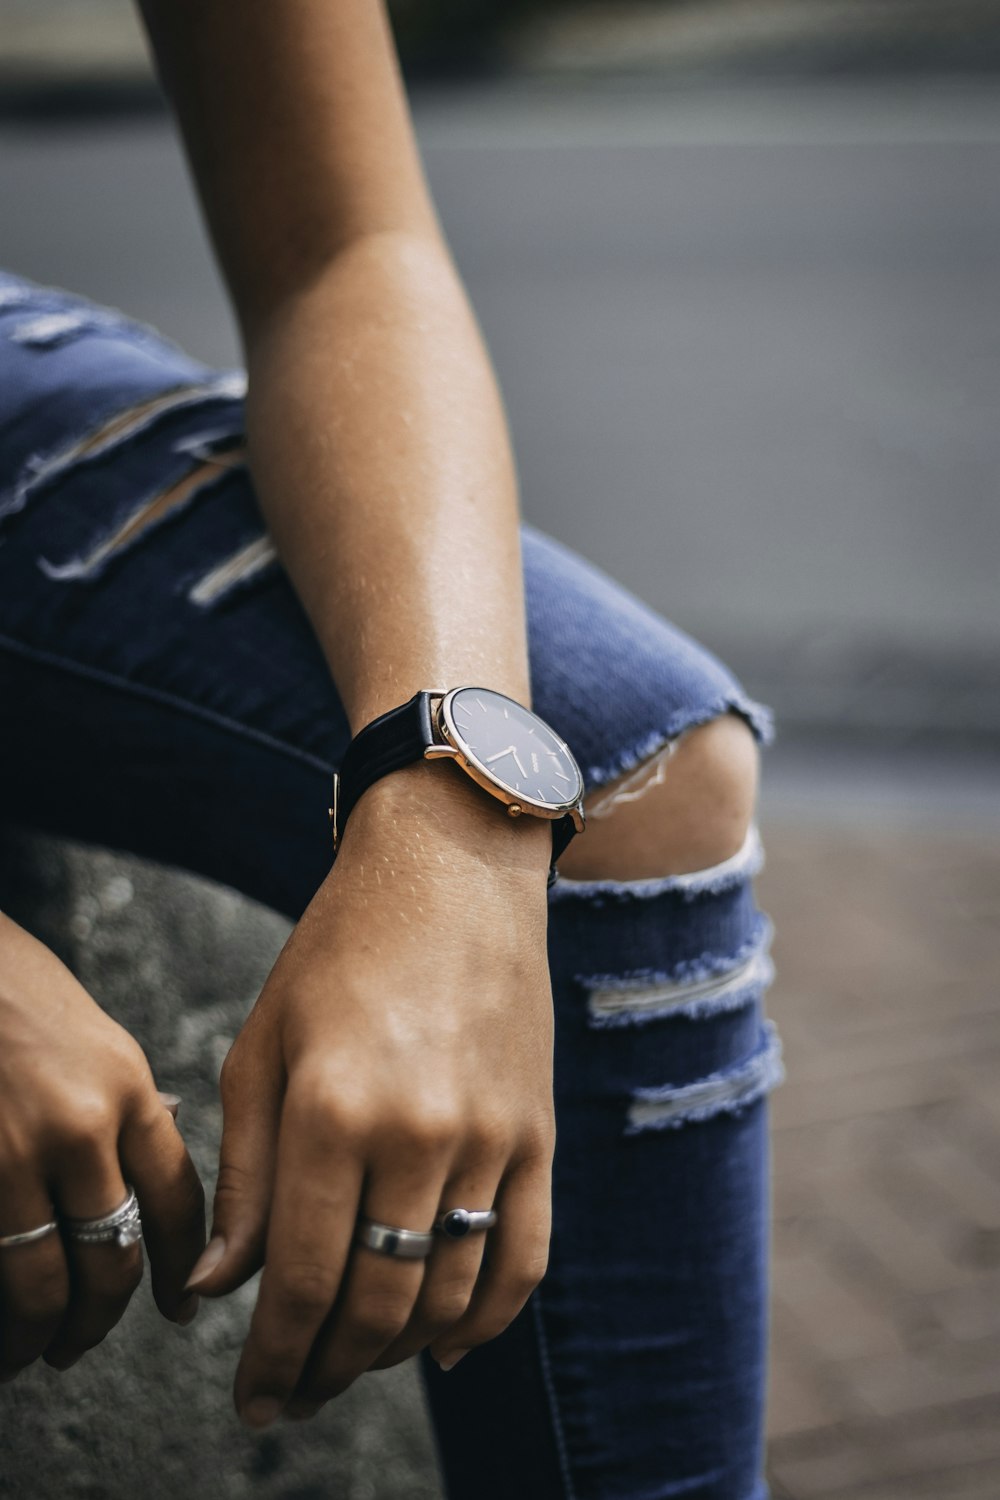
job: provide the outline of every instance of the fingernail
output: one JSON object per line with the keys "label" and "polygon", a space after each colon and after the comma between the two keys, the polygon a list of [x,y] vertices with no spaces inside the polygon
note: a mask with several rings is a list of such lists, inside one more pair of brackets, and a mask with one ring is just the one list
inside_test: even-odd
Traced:
{"label": "fingernail", "polygon": [[193,1269],[185,1286],[185,1291],[189,1290],[204,1280],[215,1270],[222,1260],[226,1251],[226,1243],[223,1238],[218,1236],[211,1239]]}
{"label": "fingernail", "polygon": [[242,1420],[248,1425],[258,1429],[263,1428],[273,1423],[281,1413],[282,1403],[278,1399],[271,1397],[262,1397],[251,1400],[242,1410],[241,1414]]}
{"label": "fingernail", "polygon": [[197,1314],[199,1307],[199,1299],[196,1294],[191,1294],[182,1301],[175,1314],[175,1322],[180,1326],[186,1326],[191,1323]]}
{"label": "fingernail", "polygon": [[443,1356],[437,1361],[442,1371],[449,1371],[470,1351],[466,1349],[452,1352]]}

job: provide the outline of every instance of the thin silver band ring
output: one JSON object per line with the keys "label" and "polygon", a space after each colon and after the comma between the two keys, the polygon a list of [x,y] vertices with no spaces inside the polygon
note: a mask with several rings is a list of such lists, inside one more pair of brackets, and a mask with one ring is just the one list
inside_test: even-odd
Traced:
{"label": "thin silver band ring", "polygon": [[10,1248],[38,1241],[52,1233],[58,1231],[59,1225],[57,1221],[53,1221],[29,1230],[0,1237],[0,1248]]}

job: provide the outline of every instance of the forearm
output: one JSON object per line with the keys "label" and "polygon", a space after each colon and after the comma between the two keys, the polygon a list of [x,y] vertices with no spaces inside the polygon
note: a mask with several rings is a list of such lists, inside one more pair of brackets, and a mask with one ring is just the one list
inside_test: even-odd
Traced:
{"label": "forearm", "polygon": [[479,681],[526,701],[529,693],[515,475],[504,413],[487,353],[447,249],[432,237],[392,231],[352,240],[310,284],[292,291],[255,324],[248,345],[248,433],[251,464],[262,508],[286,567],[318,634],[354,732],[375,715],[424,688]]}
{"label": "forearm", "polygon": [[506,425],[489,360],[438,224],[422,171],[384,6],[373,0],[140,0],[163,80],[171,97],[243,336],[250,376],[248,420],[251,461],[262,507],[291,578],[313,621],[354,728],[420,688],[477,679],[524,699],[528,690],[514,476]]}

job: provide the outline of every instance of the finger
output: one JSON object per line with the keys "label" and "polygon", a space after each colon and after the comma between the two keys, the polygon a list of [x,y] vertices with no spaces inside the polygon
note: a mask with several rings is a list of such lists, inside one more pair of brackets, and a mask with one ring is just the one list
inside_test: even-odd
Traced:
{"label": "finger", "polygon": [[[455,1325],[467,1310],[481,1269],[487,1234],[479,1229],[457,1239],[438,1232],[435,1247],[425,1264],[425,1272],[410,1320],[400,1337],[389,1344],[371,1364],[372,1369],[388,1368],[414,1355]],[[473,1166],[452,1174],[444,1186],[436,1216],[455,1208],[490,1209],[499,1193],[503,1162],[496,1161]]]}
{"label": "finger", "polygon": [[[18,1245],[0,1246],[0,1380],[10,1378],[42,1354],[61,1325],[69,1299],[69,1277],[62,1241],[57,1231],[43,1238]],[[57,1216],[48,1190],[40,1181],[29,1186],[4,1180],[0,1181],[0,1203],[4,1204],[0,1232],[5,1236],[23,1233],[54,1221]]]}
{"label": "finger", "polygon": [[[341,1292],[298,1385],[296,1401],[319,1405],[340,1394],[361,1374],[370,1368],[382,1352],[402,1336],[412,1337],[410,1325],[429,1261],[395,1258],[356,1245],[349,1259]],[[417,1151],[401,1151],[398,1146],[373,1157],[364,1188],[362,1213],[371,1219],[397,1227],[426,1231],[434,1222],[447,1178],[447,1160]]]}
{"label": "finger", "polygon": [[161,1312],[172,1320],[186,1322],[194,1315],[196,1304],[185,1290],[187,1279],[205,1244],[203,1187],[176,1124],[151,1091],[128,1116],[120,1136],[119,1149],[122,1169],[135,1191],[141,1213],[144,1239],[150,1263],[153,1296]]}
{"label": "finger", "polygon": [[172,1094],[158,1091],[158,1097],[160,1101],[170,1114],[174,1121],[176,1122],[178,1115],[181,1100],[179,1096]]}
{"label": "finger", "polygon": [[249,1279],[262,1266],[273,1187],[280,1114],[280,1082],[277,1071],[264,1075],[253,1072],[231,1052],[224,1065],[221,1082],[224,1119],[210,1242],[188,1276],[187,1287],[211,1298],[229,1293]]}
{"label": "finger", "polygon": [[286,1095],[278,1144],[278,1159],[263,1275],[251,1326],[235,1378],[234,1399],[242,1418],[253,1426],[263,1426],[274,1419],[295,1387],[316,1335],[335,1300],[350,1250],[364,1174],[361,1153],[361,1135],[301,1088]]}
{"label": "finger", "polygon": [[[115,1239],[97,1244],[81,1244],[67,1231],[64,1241],[70,1276],[70,1300],[62,1323],[45,1352],[45,1361],[57,1369],[67,1369],[89,1349],[99,1344],[121,1318],[142,1276],[142,1250],[138,1242],[122,1246]],[[52,1184],[61,1215],[76,1219],[95,1219],[112,1213],[126,1201],[129,1193],[116,1157],[93,1148],[78,1148],[62,1157],[60,1174]]]}
{"label": "finger", "polygon": [[446,1333],[432,1343],[428,1352],[447,1369],[449,1357],[461,1354],[499,1335],[513,1320],[543,1276],[546,1267],[551,1226],[551,1161],[533,1160],[512,1169],[505,1178],[496,1199],[497,1224],[487,1232],[484,1264],[467,1311]]}

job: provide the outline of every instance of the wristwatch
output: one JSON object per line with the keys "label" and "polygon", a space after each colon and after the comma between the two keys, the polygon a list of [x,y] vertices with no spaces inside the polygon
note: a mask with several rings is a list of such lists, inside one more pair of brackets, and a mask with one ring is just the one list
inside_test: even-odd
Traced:
{"label": "wristwatch", "polygon": [[387,773],[422,759],[448,758],[486,792],[503,803],[509,816],[531,815],[553,821],[553,852],[548,884],[556,879],[555,863],[574,835],[584,830],[583,776],[566,743],[542,718],[512,698],[488,688],[465,686],[446,690],[421,690],[405,703],[377,717],[354,736],[334,777],[333,802],[330,812],[335,852],[352,808],[366,789]]}

